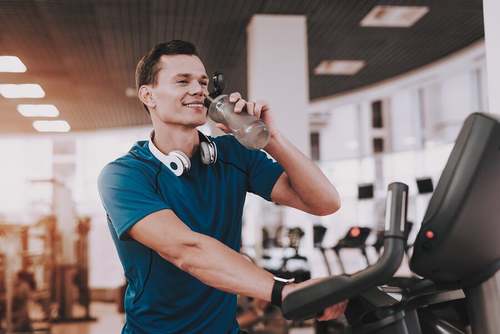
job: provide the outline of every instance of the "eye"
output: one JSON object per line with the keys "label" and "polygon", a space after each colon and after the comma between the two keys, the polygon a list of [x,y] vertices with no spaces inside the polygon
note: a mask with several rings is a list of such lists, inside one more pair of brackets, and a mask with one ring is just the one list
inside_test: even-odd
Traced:
{"label": "eye", "polygon": [[208,86],[208,82],[203,81],[199,83],[201,84],[200,85],[205,87]]}
{"label": "eye", "polygon": [[188,84],[188,81],[187,80],[179,80],[175,83],[182,85],[184,85]]}

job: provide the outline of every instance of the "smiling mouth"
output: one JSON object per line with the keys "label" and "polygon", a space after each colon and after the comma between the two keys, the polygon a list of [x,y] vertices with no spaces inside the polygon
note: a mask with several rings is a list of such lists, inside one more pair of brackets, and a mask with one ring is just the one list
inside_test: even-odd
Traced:
{"label": "smiling mouth", "polygon": [[204,108],[204,107],[203,103],[191,103],[187,104],[185,104],[183,105],[189,108]]}

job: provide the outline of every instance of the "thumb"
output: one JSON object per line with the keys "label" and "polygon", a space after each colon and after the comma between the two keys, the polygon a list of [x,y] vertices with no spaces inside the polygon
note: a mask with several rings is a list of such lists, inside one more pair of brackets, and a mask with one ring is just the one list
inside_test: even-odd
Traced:
{"label": "thumb", "polygon": [[215,126],[219,129],[226,133],[227,133],[231,132],[229,128],[223,124],[221,123],[216,123]]}

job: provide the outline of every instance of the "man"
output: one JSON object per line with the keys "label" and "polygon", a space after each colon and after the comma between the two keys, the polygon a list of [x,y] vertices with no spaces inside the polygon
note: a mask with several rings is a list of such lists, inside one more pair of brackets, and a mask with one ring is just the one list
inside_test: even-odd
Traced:
{"label": "man", "polygon": [[[255,193],[268,200],[318,215],[331,214],[339,208],[339,198],[335,189],[317,167],[280,134],[274,126],[268,105],[244,101],[238,93],[230,94],[230,100],[235,103],[235,112],[241,112],[244,106],[248,113],[262,118],[270,130],[271,138],[265,149],[277,162],[267,158],[264,152],[247,150],[230,135],[209,139],[195,129],[206,122],[207,109],[202,104],[207,93],[208,79],[204,66],[191,43],[175,40],[156,46],[140,60],[136,72],[136,82],[139,98],[150,115],[154,130],[149,141],[137,142],[126,155],[108,164],[99,175],[99,192],[108,217],[109,226],[129,284],[125,296],[126,323],[122,333],[188,333],[231,334],[240,332],[235,320],[236,294],[262,299],[278,305],[287,294],[310,283],[292,284],[286,285],[274,279],[272,274],[252,264],[238,253],[241,242],[241,218],[246,191]],[[335,318],[343,313],[345,307],[343,303],[326,309],[320,320]],[[200,154],[204,144],[216,146],[216,152],[207,163]]]}

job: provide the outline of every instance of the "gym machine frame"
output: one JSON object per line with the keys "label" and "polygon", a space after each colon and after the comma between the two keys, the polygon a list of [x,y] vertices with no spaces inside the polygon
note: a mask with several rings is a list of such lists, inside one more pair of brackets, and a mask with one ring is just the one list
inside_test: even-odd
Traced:
{"label": "gym machine frame", "polygon": [[[352,333],[403,334],[465,333],[469,324],[473,334],[497,334],[500,327],[500,247],[498,240],[500,209],[497,201],[500,190],[500,119],[488,114],[474,113],[466,119],[432,197],[415,243],[410,265],[413,271],[424,278],[412,286],[402,289],[402,301],[397,301],[378,286],[388,283],[400,265],[404,254],[403,226],[406,220],[406,204],[407,188],[401,184],[390,184],[389,189],[383,254],[377,263],[351,276],[341,276],[328,278],[316,284],[294,292],[285,298],[283,305],[284,316],[290,319],[302,319],[314,317],[327,307],[347,299],[351,300],[346,314],[351,325]],[[463,303],[467,308],[467,313],[462,319],[465,325],[459,328],[433,312],[431,307],[448,307],[452,303]]]}

